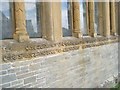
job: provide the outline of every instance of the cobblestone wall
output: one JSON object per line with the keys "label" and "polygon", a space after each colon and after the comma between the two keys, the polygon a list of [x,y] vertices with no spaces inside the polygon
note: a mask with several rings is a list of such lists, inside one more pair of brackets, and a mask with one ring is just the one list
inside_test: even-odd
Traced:
{"label": "cobblestone wall", "polygon": [[0,72],[0,80],[2,80],[2,82],[0,82],[0,87],[11,88],[32,88],[30,87],[39,88],[43,87],[46,88],[83,88],[106,87],[110,87],[115,84],[115,81],[117,81],[118,69],[118,43],[113,43],[115,44],[110,44],[81,50],[77,50],[69,52],[53,55],[37,58],[30,60],[19,61],[6,63],[0,65],[0,66],[2,69]]}

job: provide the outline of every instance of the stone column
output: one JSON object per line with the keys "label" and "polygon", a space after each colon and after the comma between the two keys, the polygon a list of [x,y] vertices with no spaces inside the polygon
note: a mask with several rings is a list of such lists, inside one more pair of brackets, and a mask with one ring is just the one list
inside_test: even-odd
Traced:
{"label": "stone column", "polygon": [[118,2],[115,2],[115,14],[116,12],[115,16],[116,18],[115,17],[116,21],[116,32],[118,36]]}
{"label": "stone column", "polygon": [[118,33],[120,36],[120,2],[118,2]]}
{"label": "stone column", "polygon": [[115,2],[116,1],[112,0],[112,2],[110,2],[111,8],[111,14],[110,12],[111,16],[111,27],[112,31],[111,29],[111,35],[116,35],[116,26],[115,13]]}
{"label": "stone column", "polygon": [[103,37],[103,2],[98,2],[98,24],[101,37],[102,35]]}
{"label": "stone column", "polygon": [[87,25],[86,25],[88,30],[87,31],[88,33],[89,29],[89,9],[88,4],[88,0],[86,0],[86,15],[87,21]]}
{"label": "stone column", "polygon": [[44,2],[42,2],[44,1],[40,2],[40,20],[41,20],[40,24],[41,28],[40,26],[41,30],[42,38],[45,38],[46,40],[46,31],[45,26],[46,28],[45,21],[45,13]]}
{"label": "stone column", "polygon": [[12,2],[10,2],[10,5],[11,9],[10,9],[12,20],[12,22],[13,26],[12,24],[13,28],[13,34],[14,34],[16,30],[15,29],[15,16],[14,3]]}
{"label": "stone column", "polygon": [[103,26],[104,36],[110,36],[110,13],[109,4],[109,0],[106,0],[106,2],[103,2],[103,17],[104,15],[103,20]]}
{"label": "stone column", "polygon": [[80,28],[80,9],[79,0],[75,2],[73,2],[73,36],[78,38],[83,36],[82,35]]}
{"label": "stone column", "polygon": [[88,33],[89,35],[89,36],[93,37],[97,35],[97,33],[95,33],[95,24],[94,11],[94,0],[91,0],[91,2],[88,2],[89,8],[89,24],[90,24]]}
{"label": "stone column", "polygon": [[14,39],[20,42],[23,42],[28,41],[29,37],[26,30],[26,22],[25,13],[24,0],[19,0],[19,2],[14,2],[15,14],[15,28]]}
{"label": "stone column", "polygon": [[42,33],[42,37],[48,40],[58,42],[56,41],[61,41],[62,39],[62,31],[61,16],[61,3],[59,2],[42,2],[42,7],[41,5],[42,9],[42,12],[41,10],[42,16],[41,18],[42,22],[41,20],[42,24],[42,28],[43,30],[41,31],[46,30],[43,32]]}

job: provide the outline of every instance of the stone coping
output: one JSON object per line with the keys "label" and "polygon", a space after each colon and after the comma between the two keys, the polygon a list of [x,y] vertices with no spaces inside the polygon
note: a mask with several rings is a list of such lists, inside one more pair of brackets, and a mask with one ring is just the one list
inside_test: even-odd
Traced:
{"label": "stone coping", "polygon": [[12,62],[22,60],[28,60],[38,57],[50,55],[55,54],[66,52],[68,52],[74,50],[81,50],[87,48],[99,46],[118,42],[118,37],[120,36],[114,36],[106,37],[98,36],[96,37],[84,37],[80,38],[70,37],[64,37],[62,41],[60,42],[51,42],[41,38],[31,39],[29,41],[22,43],[20,43],[14,40],[1,40],[2,42],[2,63],[8,62]]}

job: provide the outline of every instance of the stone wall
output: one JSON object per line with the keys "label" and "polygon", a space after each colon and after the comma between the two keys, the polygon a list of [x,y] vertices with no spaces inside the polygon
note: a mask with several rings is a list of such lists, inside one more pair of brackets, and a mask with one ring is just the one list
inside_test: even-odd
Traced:
{"label": "stone wall", "polygon": [[118,69],[118,43],[113,43],[109,44],[96,47],[87,48],[82,50],[76,50],[68,52],[61,53],[53,55],[46,56],[34,58],[30,60],[18,61],[12,62],[8,62],[0,65],[0,66],[2,69],[0,73],[0,80],[2,80],[2,82],[0,84],[1,85],[0,87],[11,88],[32,88],[30,87],[39,88],[43,87],[50,88],[81,88],[108,87],[114,86],[116,81],[117,83]]}

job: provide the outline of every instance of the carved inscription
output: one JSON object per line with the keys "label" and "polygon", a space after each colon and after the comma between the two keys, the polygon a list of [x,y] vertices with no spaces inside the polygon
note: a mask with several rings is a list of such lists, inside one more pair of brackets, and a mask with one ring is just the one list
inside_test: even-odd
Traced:
{"label": "carved inscription", "polygon": [[11,61],[18,60],[26,58],[28,59],[29,58],[33,58],[38,56],[42,56],[54,54],[57,53],[53,50],[48,50],[44,51],[39,51],[30,53],[16,54],[11,54],[3,55],[3,61],[8,62],[6,61]]}
{"label": "carved inscription", "polygon": [[[118,41],[118,37],[114,36],[115,37],[108,37],[110,38],[103,37],[89,38],[85,38],[74,40],[66,40],[62,42],[56,43],[46,43],[38,44],[40,43],[35,44],[37,43],[33,44],[27,44],[24,48],[23,46],[23,50],[26,50],[24,51],[19,51],[21,49],[18,49],[18,52],[17,49],[15,52],[13,48],[15,47],[13,45],[13,47],[8,45],[8,48],[6,44],[5,43],[5,47],[3,42],[3,45],[2,50],[5,52],[1,54],[3,54],[2,56],[2,60],[5,62],[10,62],[14,61],[19,60],[29,59],[42,56],[50,55],[59,53],[72,51],[75,50],[79,50],[81,45],[82,47],[82,49],[93,47],[95,47],[108,44],[113,43],[119,42]],[[19,48],[19,46],[17,43],[18,47]],[[9,52],[6,51],[11,51]]]}
{"label": "carved inscription", "polygon": [[40,44],[42,45],[38,45],[26,46],[25,49],[26,51],[35,50],[43,49],[48,48],[55,47],[57,45],[55,44]]}
{"label": "carved inscription", "polygon": [[79,46],[74,46],[72,47],[65,48],[64,47],[63,52],[73,51],[74,50],[78,50],[79,48]]}

